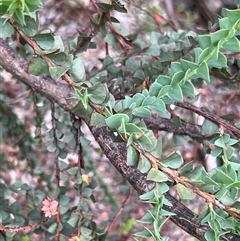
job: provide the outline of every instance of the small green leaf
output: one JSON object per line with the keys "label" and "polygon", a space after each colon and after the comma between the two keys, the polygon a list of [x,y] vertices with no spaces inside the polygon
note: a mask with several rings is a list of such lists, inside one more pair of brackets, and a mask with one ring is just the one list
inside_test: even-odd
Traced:
{"label": "small green leaf", "polygon": [[237,144],[239,141],[235,139],[230,138],[227,142],[226,144],[230,146]]}
{"label": "small green leaf", "polygon": [[87,187],[86,186],[82,192],[82,195],[87,198],[89,198],[92,194],[93,190],[91,188]]}
{"label": "small green leaf", "polygon": [[163,115],[167,112],[165,103],[160,99],[156,99],[156,100],[154,104],[149,107],[160,115],[164,114]]}
{"label": "small green leaf", "polygon": [[20,11],[22,10],[18,8],[16,9],[15,10],[13,16],[14,18],[19,24],[23,26],[26,25],[25,19],[25,15],[24,15],[23,11]]}
{"label": "small green leaf", "polygon": [[146,173],[150,170],[151,166],[151,164],[147,158],[145,156],[141,155],[141,157],[138,163],[138,170],[142,173]]}
{"label": "small green leaf", "polygon": [[[66,51],[65,50],[63,41],[60,35],[56,35],[52,37],[54,37],[54,44],[53,49],[60,51],[59,53],[61,53],[66,54],[62,52]],[[66,56],[68,56],[68,59],[70,59],[72,65],[73,59],[73,55],[71,54]]]}
{"label": "small green leaf", "polygon": [[123,123],[121,122],[128,123],[130,119],[128,115],[120,113],[117,114],[113,115],[109,117],[105,120],[108,127],[109,126],[111,128],[116,128],[121,127],[119,126]]}
{"label": "small green leaf", "polygon": [[172,88],[170,85],[166,85],[162,87],[159,92],[157,96],[159,98],[161,98],[167,95]]}
{"label": "small green leaf", "polygon": [[[239,9],[232,9],[234,10],[228,9],[224,9],[223,14],[229,18],[231,25],[232,23],[231,28],[237,21],[239,24]],[[239,1],[237,1],[238,3],[239,5]]]}
{"label": "small green leaf", "polygon": [[216,195],[215,193],[215,198],[220,201],[224,201],[223,200],[226,196],[228,193],[228,189],[224,186],[220,188],[220,189],[217,193]]}
{"label": "small green leaf", "polygon": [[105,84],[99,83],[98,83],[94,85],[93,86],[88,88],[88,92],[90,96],[89,98],[93,103],[101,105],[108,102],[110,97],[108,90]]}
{"label": "small green leaf", "polygon": [[173,169],[176,169],[180,167],[183,163],[183,161],[182,156],[178,153],[176,152],[172,154],[165,159],[161,161],[161,165],[165,167],[169,167]]}
{"label": "small green leaf", "polygon": [[84,108],[87,109],[88,107],[88,103],[90,94],[88,94],[88,89],[84,89],[80,87],[81,88],[73,87],[74,88],[74,92],[75,92],[74,96],[69,98],[70,99],[75,99],[80,100]]}
{"label": "small green leaf", "polygon": [[213,150],[211,150],[210,154],[214,157],[215,157],[219,156],[222,152],[222,148],[218,148],[220,147],[217,148]]}
{"label": "small green leaf", "polygon": [[155,79],[156,83],[163,85],[162,86],[170,85],[171,81],[171,78],[167,76],[161,75],[160,74],[156,80]]}
{"label": "small green leaf", "polygon": [[144,237],[149,238],[147,237],[152,237],[152,234],[147,230],[143,230],[145,231],[142,231],[134,233],[134,236],[143,238]]}
{"label": "small green leaf", "polygon": [[223,133],[222,138],[224,142],[224,143],[228,143],[230,139],[230,135],[225,133]]}
{"label": "small green leaf", "polygon": [[69,177],[68,175],[62,172],[60,172],[60,176],[59,174],[60,178],[60,180],[63,181],[68,181]]}
{"label": "small green leaf", "polygon": [[33,209],[35,210],[31,210],[28,214],[28,217],[33,220],[40,220],[41,218],[41,214],[37,209]]}
{"label": "small green leaf", "polygon": [[129,133],[143,134],[144,132],[141,128],[136,125],[132,123],[126,123],[125,128],[126,132]]}
{"label": "small green leaf", "polygon": [[216,124],[212,122],[207,119],[205,119],[202,126],[202,130],[201,131],[202,135],[210,135],[214,133],[218,130],[218,125],[216,125]]}
{"label": "small green leaf", "polygon": [[195,192],[194,194],[192,190],[179,183],[178,185],[177,183],[177,192],[180,198],[180,199],[185,200],[191,200],[195,198],[196,196]]}
{"label": "small green leaf", "polygon": [[168,93],[169,98],[175,101],[179,101],[182,102],[183,100],[183,96],[182,91],[179,85],[176,85],[172,87]]}
{"label": "small green leaf", "polygon": [[128,146],[127,151],[127,164],[131,166],[136,166],[138,164],[139,158],[139,153],[134,147],[130,146]]}
{"label": "small green leaf", "polygon": [[139,107],[135,109],[134,109],[132,113],[134,113],[132,114],[139,117],[148,118],[146,117],[151,117],[151,113],[149,109],[145,107]]}
{"label": "small green leaf", "polygon": [[145,79],[145,75],[142,69],[137,69],[134,74],[133,77],[134,82],[138,83],[142,83]]}
{"label": "small green leaf", "polygon": [[142,103],[142,106],[149,106],[154,105],[154,104],[156,101],[156,97],[152,96],[147,96],[149,97],[146,97]]}
{"label": "small green leaf", "polygon": [[58,166],[60,170],[60,171],[65,170],[68,166],[68,164],[64,161],[58,161]]}
{"label": "small green leaf", "polygon": [[32,37],[36,35],[38,33],[39,23],[38,18],[36,21],[35,19],[30,17],[31,16],[25,16],[25,19],[26,25],[23,25],[19,26],[19,24],[17,24],[24,33],[30,37]]}
{"label": "small green leaf", "polygon": [[92,231],[92,230],[82,226],[81,228],[81,232],[83,236],[87,236],[91,235]]}
{"label": "small green leaf", "polygon": [[11,36],[14,32],[14,29],[11,24],[10,24],[5,20],[7,19],[0,18],[0,29],[1,29],[0,33],[0,37],[4,39]]}
{"label": "small green leaf", "polygon": [[46,230],[50,233],[55,233],[55,232],[57,228],[57,224],[58,223],[54,222],[49,226],[50,227]]}
{"label": "small green leaf", "polygon": [[158,83],[154,82],[150,87],[149,91],[149,95],[152,96],[158,96],[159,92],[162,87],[162,85]]}
{"label": "small green leaf", "polygon": [[190,173],[186,174],[188,173],[185,174],[187,178],[191,180],[191,179],[194,180],[202,180],[202,177],[203,179],[205,175],[203,174],[206,173],[205,169],[202,165],[198,165],[197,167],[193,169]]}
{"label": "small green leaf", "polygon": [[41,8],[42,6],[42,4],[41,0],[30,0],[32,1],[29,0],[27,1],[26,1],[28,5],[29,11],[32,12],[33,12],[40,9],[38,8]]}
{"label": "small green leaf", "polygon": [[82,147],[86,147],[90,145],[91,141],[86,138],[87,137],[82,136],[81,135],[80,140]]}
{"label": "small green leaf", "polygon": [[197,69],[198,67],[198,65],[194,63],[184,59],[181,59],[180,61],[182,68],[185,72],[190,69],[193,70]]}
{"label": "small green leaf", "polygon": [[79,167],[74,167],[70,168],[66,170],[69,174],[74,176],[75,175],[79,172]]}
{"label": "small green leaf", "polygon": [[91,126],[105,126],[106,122],[105,124],[105,117],[102,115],[96,112],[93,112],[91,116],[90,123]]}
{"label": "small green leaf", "polygon": [[144,201],[153,199],[155,196],[155,189],[153,189],[139,196],[140,200],[143,200]]}
{"label": "small green leaf", "polygon": [[153,215],[150,214],[151,211],[149,210],[150,211],[146,213],[141,219],[142,220],[137,220],[137,222],[147,224],[151,224],[154,222],[154,218]]}
{"label": "small green leaf", "polygon": [[232,177],[231,177],[227,174],[221,170],[216,169],[218,170],[216,170],[216,175],[218,179],[218,182],[226,184],[230,184],[234,183],[234,181]]}
{"label": "small green leaf", "polygon": [[[175,73],[179,72],[183,70],[181,64],[178,62],[172,62],[171,65],[171,69],[173,73]],[[169,83],[170,85],[170,82]]]}
{"label": "small green leaf", "polygon": [[157,143],[155,147],[151,152],[151,154],[157,158],[158,158],[160,159],[162,155],[162,137],[161,134],[157,140]]}
{"label": "small green leaf", "polygon": [[180,176],[184,176],[189,173],[193,170],[193,162],[190,162],[188,163],[182,167],[180,168],[178,172]]}
{"label": "small green leaf", "polygon": [[223,148],[225,147],[225,143],[224,143],[222,138],[221,137],[219,138],[213,143],[217,146]]}
{"label": "small green leaf", "polygon": [[57,65],[61,65],[65,64],[65,63],[67,60],[67,55],[63,52],[57,52],[59,53],[54,53],[48,54],[48,57]]}
{"label": "small green leaf", "polygon": [[47,148],[48,151],[51,152],[55,152],[56,151],[56,147],[55,143],[51,143]]}
{"label": "small green leaf", "polygon": [[52,34],[48,33],[43,33],[45,34],[39,34],[34,36],[34,38],[37,43],[42,49],[46,49],[48,50],[53,48],[54,44],[54,38]]}
{"label": "small green leaf", "polygon": [[49,71],[52,78],[56,81],[58,81],[61,77],[62,76],[67,72],[69,68],[67,67],[57,66],[53,66],[55,67],[49,67]]}
{"label": "small green leaf", "polygon": [[126,63],[125,65],[127,70],[132,72],[136,71],[136,70],[141,68],[141,61],[139,61],[138,56],[134,56],[134,57],[127,58]]}
{"label": "small green leaf", "polygon": [[198,38],[199,45],[202,49],[206,49],[210,46],[212,46],[211,39],[210,35],[199,35],[199,40]]}
{"label": "small green leaf", "polygon": [[204,236],[205,237],[207,241],[211,241],[216,240],[216,237],[214,231],[207,231]]}
{"label": "small green leaf", "polygon": [[70,75],[72,79],[74,79],[75,82],[84,82],[86,79],[86,73],[84,65],[82,59],[78,57],[79,58],[74,59],[73,62],[72,66],[69,70],[68,72]]}
{"label": "small green leaf", "polygon": [[185,73],[182,71],[178,71],[180,72],[175,73],[172,78],[171,85],[172,86],[173,86],[181,82],[182,80],[183,78],[184,80]]}
{"label": "small green leaf", "polygon": [[114,5],[114,10],[115,10],[121,13],[127,13],[127,10],[124,6],[124,5],[119,2],[116,2]]}
{"label": "small green leaf", "polygon": [[145,135],[141,135],[141,137],[140,138],[136,136],[136,141],[142,148],[144,150],[148,151],[152,151],[155,147],[157,143],[157,140],[152,131],[148,131],[143,134]]}
{"label": "small green leaf", "polygon": [[132,98],[131,104],[132,103],[136,103],[136,107],[138,107],[142,105],[142,103],[146,97],[142,94],[140,93],[135,94]]}
{"label": "small green leaf", "polygon": [[61,195],[60,197],[60,201],[61,205],[65,206],[68,205],[69,205],[70,199],[69,197],[65,195]]}
{"label": "small green leaf", "polygon": [[34,205],[38,206],[39,205],[40,205],[45,197],[46,194],[39,190],[38,190],[32,198]]}
{"label": "small green leaf", "polygon": [[165,182],[169,180],[168,176],[166,174],[155,168],[153,168],[148,172],[147,176],[147,180],[151,180],[157,182]]}
{"label": "small green leaf", "polygon": [[217,45],[219,41],[226,38],[228,34],[229,31],[225,29],[221,29],[215,32],[211,33],[210,38],[211,36],[211,43],[215,46]]}
{"label": "small green leaf", "polygon": [[196,74],[193,76],[196,78],[201,78],[207,81],[210,81],[210,79],[208,65],[207,66],[206,62],[202,62],[199,67]]}
{"label": "small green leaf", "polygon": [[232,38],[227,40],[224,44],[222,48],[223,48],[224,51],[235,52],[239,52],[240,46],[240,42],[236,37],[232,37]]}
{"label": "small green leaf", "polygon": [[80,100],[77,105],[71,110],[71,112],[82,117],[90,117],[90,115],[91,115],[93,111],[91,107],[88,105],[87,104],[87,109]]}
{"label": "small green leaf", "polygon": [[177,146],[183,146],[186,141],[185,136],[177,134],[173,134],[172,140],[176,147]]}
{"label": "small green leaf", "polygon": [[215,68],[222,67],[227,67],[227,59],[225,55],[223,53],[219,52],[218,51],[217,59],[213,58],[208,61],[208,66],[211,67],[217,67]]}
{"label": "small green leaf", "polygon": [[[59,205],[58,211],[59,209],[60,214],[62,215],[68,212],[69,208],[68,206],[61,205],[61,202]],[[66,181],[66,180],[65,179],[65,181]]]}
{"label": "small green leaf", "polygon": [[128,147],[129,146],[132,144],[135,138],[135,134],[133,133],[131,133],[128,138],[126,146]]}
{"label": "small green leaf", "polygon": [[76,227],[79,220],[79,217],[77,216],[73,217],[71,217],[67,222],[70,226],[75,227]]}
{"label": "small green leaf", "polygon": [[[187,81],[182,85],[181,84],[181,89],[184,96],[187,96],[191,98],[196,98],[195,92],[195,88],[193,84],[191,82]],[[204,79],[207,80],[209,79]]]}
{"label": "small green leaf", "polygon": [[29,65],[29,71],[33,74],[39,76],[45,76],[49,74],[49,68],[47,64],[42,58],[39,57],[32,59]]}
{"label": "small green leaf", "polygon": [[103,3],[97,3],[97,7],[98,6],[100,11],[103,12],[107,12],[112,9],[113,6],[109,4]]}
{"label": "small green leaf", "polygon": [[212,54],[213,48],[211,47],[207,47],[207,48],[203,50],[199,56],[197,63],[200,64],[203,62],[204,62],[210,58]]}

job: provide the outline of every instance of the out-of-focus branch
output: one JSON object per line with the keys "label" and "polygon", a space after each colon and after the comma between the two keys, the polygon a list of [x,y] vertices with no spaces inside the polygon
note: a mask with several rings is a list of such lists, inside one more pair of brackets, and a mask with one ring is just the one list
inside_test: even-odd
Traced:
{"label": "out-of-focus branch", "polygon": [[149,128],[153,130],[158,130],[165,131],[171,133],[183,135],[187,135],[191,137],[198,138],[205,138],[205,136],[201,134],[201,126],[196,124],[192,124],[184,122],[181,123],[181,126],[178,126],[173,123],[170,119],[163,118],[158,116],[154,116],[150,118],[144,118],[144,120],[146,124],[148,127]]}
{"label": "out-of-focus branch", "polygon": [[174,105],[188,110],[204,117],[205,118],[210,120],[215,123],[219,125],[219,127],[223,129],[225,132],[225,129],[230,132],[237,136],[240,136],[240,129],[235,126],[231,124],[227,121],[221,118],[214,114],[207,111],[202,108],[199,108],[189,103],[185,102],[175,102]]}

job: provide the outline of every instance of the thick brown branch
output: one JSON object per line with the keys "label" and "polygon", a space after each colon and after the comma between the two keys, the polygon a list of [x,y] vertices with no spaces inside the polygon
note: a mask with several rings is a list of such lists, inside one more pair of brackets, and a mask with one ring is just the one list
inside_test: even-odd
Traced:
{"label": "thick brown branch", "polygon": [[[151,181],[147,180],[146,175],[141,173],[137,168],[133,167],[127,165],[126,147],[124,143],[118,143],[114,142],[115,137],[111,131],[106,127],[94,127],[90,126],[91,131],[104,153],[108,158],[113,165],[122,175],[134,188],[137,192],[141,194],[147,192],[155,187],[155,183]],[[169,194],[167,192],[166,197],[173,205],[172,207],[166,206],[165,207],[166,210],[174,212],[176,215],[171,217],[172,221],[179,226],[184,230],[189,233],[201,240],[205,240],[204,233],[209,229],[208,226],[197,224],[197,216],[190,210]]]}

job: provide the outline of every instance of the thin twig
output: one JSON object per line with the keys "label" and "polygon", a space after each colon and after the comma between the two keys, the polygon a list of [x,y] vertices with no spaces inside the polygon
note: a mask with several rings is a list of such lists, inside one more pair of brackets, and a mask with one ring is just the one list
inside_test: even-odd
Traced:
{"label": "thin twig", "polygon": [[123,202],[120,208],[116,214],[113,218],[111,222],[107,228],[106,228],[104,233],[107,234],[111,231],[114,224],[119,217],[123,211],[126,205],[129,201],[133,193],[133,189],[132,188],[128,195]]}
{"label": "thin twig", "polygon": [[237,136],[240,136],[240,129],[235,126],[231,124],[227,121],[221,118],[216,115],[209,112],[208,112],[202,108],[199,108],[189,103],[185,102],[175,102],[174,105],[191,111],[206,118],[219,125],[219,127],[224,129],[224,128],[231,132]]}

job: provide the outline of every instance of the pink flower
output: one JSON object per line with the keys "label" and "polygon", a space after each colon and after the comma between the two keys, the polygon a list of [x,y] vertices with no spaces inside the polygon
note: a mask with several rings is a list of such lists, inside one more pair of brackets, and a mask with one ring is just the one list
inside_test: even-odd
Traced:
{"label": "pink flower", "polygon": [[50,218],[52,216],[56,215],[58,213],[57,209],[58,205],[58,202],[50,199],[48,196],[43,202],[43,206],[41,210],[44,212],[45,217],[49,217]]}

